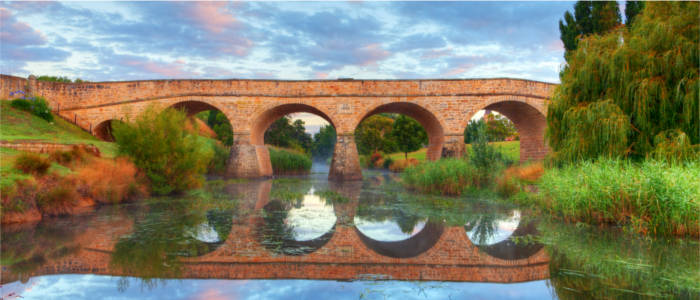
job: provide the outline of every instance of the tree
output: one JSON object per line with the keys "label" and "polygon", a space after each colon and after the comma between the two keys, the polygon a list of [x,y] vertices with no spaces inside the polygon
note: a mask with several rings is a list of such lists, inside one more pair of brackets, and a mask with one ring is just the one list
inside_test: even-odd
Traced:
{"label": "tree", "polygon": [[474,120],[470,120],[464,133],[465,143],[473,143],[477,138],[479,126],[485,124],[487,140],[491,142],[500,141],[504,141],[507,137],[517,136],[517,130],[512,122],[504,116],[497,114],[492,115],[485,123],[484,119]]}
{"label": "tree", "polygon": [[[560,73],[561,83],[555,90],[547,115],[547,137],[556,157],[566,160],[594,159],[601,155],[609,155],[623,148],[624,154],[643,159],[656,148],[654,137],[669,130],[678,130],[677,136],[684,132],[692,144],[698,144],[700,140],[699,92],[700,54],[698,49],[700,25],[697,16],[700,5],[696,2],[649,2],[635,19],[630,29],[619,28],[605,35],[586,37],[579,42],[579,48],[569,54],[567,67]],[[589,126],[596,130],[595,134],[581,132],[581,127]],[[621,138],[619,130],[624,130],[626,138]]]}
{"label": "tree", "polygon": [[336,133],[335,128],[331,125],[326,125],[321,127],[319,132],[315,134],[313,139],[312,156],[319,159],[325,159],[333,155],[334,148],[336,141]]}
{"label": "tree", "polygon": [[151,184],[152,191],[156,194],[163,195],[185,191],[200,186],[204,180],[204,174],[213,154],[208,146],[197,136],[189,134],[185,129],[187,116],[184,112],[170,108],[158,113],[154,107],[149,107],[135,119],[124,122],[112,122],[113,132],[119,153],[129,156],[140,170],[144,171]]}
{"label": "tree", "polygon": [[289,117],[285,116],[277,120],[265,131],[264,138],[265,143],[281,147],[292,148],[308,153],[310,152],[312,144],[312,139],[310,135],[305,132],[304,122],[301,120],[297,120],[292,123]]}
{"label": "tree", "polygon": [[373,115],[362,121],[355,131],[355,140],[360,154],[368,154],[380,151],[387,153],[395,152],[395,143],[392,141],[388,142],[386,141],[392,139],[391,133],[392,131],[394,120],[384,115]]}
{"label": "tree", "polygon": [[396,140],[399,150],[405,154],[406,160],[408,152],[412,152],[418,150],[425,144],[427,144],[428,140],[427,134],[421,125],[415,120],[409,117],[401,115],[394,121],[391,134]]}
{"label": "tree", "polygon": [[216,133],[217,139],[221,141],[224,145],[231,146],[233,143],[233,130],[231,125],[229,121],[223,113],[217,110],[209,110],[205,120],[208,126]]}
{"label": "tree", "polygon": [[591,34],[604,34],[622,23],[617,2],[613,1],[577,1],[574,7],[574,15],[567,11],[564,15],[564,20],[559,20],[560,36],[566,50],[565,58],[570,51],[577,49],[580,38],[584,37]]}
{"label": "tree", "polygon": [[644,6],[644,2],[642,1],[626,1],[625,10],[626,21],[625,23],[628,28],[630,28],[637,15],[641,12]]}
{"label": "tree", "polygon": [[478,132],[478,129],[481,124],[484,123],[483,119],[478,119],[480,120],[470,120],[464,133],[464,137],[465,143],[470,144],[474,142],[476,140]]}

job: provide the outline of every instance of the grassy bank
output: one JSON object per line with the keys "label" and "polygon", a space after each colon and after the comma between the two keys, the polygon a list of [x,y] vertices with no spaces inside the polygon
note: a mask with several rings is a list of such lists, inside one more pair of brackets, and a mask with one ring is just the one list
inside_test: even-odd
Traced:
{"label": "grassy bank", "polygon": [[[495,147],[497,151],[503,154],[504,158],[511,161],[516,162],[520,161],[520,141],[504,141],[502,142],[493,142],[489,144]],[[408,153],[408,159],[415,159],[421,162],[426,160],[427,147],[413,152]],[[394,153],[386,155],[394,161],[404,160],[405,158],[404,153]],[[465,144],[465,148],[467,153],[471,150],[472,144]]]}
{"label": "grassy bank", "polygon": [[13,141],[20,141],[25,140],[69,144],[91,144],[98,147],[103,156],[112,157],[116,156],[116,147],[113,143],[101,141],[87,132],[77,126],[70,123],[58,116],[54,116],[53,121],[49,122],[28,112],[16,109],[10,106],[9,101],[2,100],[0,106],[0,140]]}
{"label": "grassy bank", "polygon": [[277,147],[268,145],[271,163],[274,174],[278,175],[289,174],[306,174],[310,171],[312,163],[311,158],[305,154],[294,150]]}
{"label": "grassy bank", "polygon": [[601,160],[595,163],[584,162],[547,170],[538,183],[540,194],[531,196],[530,200],[550,215],[567,221],[597,224],[613,224],[626,226],[636,231],[651,234],[700,235],[700,165],[696,162],[683,165],[671,165],[661,162],[649,160],[639,163],[620,160]]}

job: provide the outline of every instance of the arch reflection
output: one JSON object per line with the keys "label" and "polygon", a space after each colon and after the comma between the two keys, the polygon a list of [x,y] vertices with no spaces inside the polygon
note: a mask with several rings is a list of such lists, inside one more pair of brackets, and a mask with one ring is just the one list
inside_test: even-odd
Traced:
{"label": "arch reflection", "polygon": [[520,210],[512,210],[508,213],[503,215],[490,214],[482,216],[476,220],[468,223],[464,226],[467,236],[472,243],[482,251],[494,257],[506,260],[512,260],[523,259],[532,256],[540,250],[543,245],[535,243],[515,242],[520,237],[537,234],[536,223],[533,221],[524,222]]}
{"label": "arch reflection", "polygon": [[287,255],[303,255],[311,253],[322,247],[330,240],[334,233],[337,220],[332,203],[324,198],[315,194],[313,186],[307,193],[295,199],[287,200],[275,199],[266,204],[261,211],[262,223],[258,225],[259,230],[258,234],[262,245],[272,252]]}

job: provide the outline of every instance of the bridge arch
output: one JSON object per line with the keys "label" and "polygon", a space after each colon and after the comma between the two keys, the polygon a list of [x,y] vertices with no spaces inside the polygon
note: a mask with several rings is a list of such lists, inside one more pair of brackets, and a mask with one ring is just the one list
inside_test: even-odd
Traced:
{"label": "bridge arch", "polygon": [[546,143],[544,133],[547,125],[546,120],[546,109],[532,101],[518,97],[507,97],[509,98],[490,99],[474,109],[469,117],[465,119],[461,127],[466,129],[467,123],[479,110],[489,110],[497,112],[510,120],[515,126],[518,132],[520,139],[520,161],[524,162],[543,159],[548,152],[548,147]]}
{"label": "bridge arch", "polygon": [[92,134],[102,141],[113,142],[115,141],[114,137],[112,133],[112,126],[113,122],[121,122],[121,120],[113,119],[107,119],[98,123],[93,129]]}
{"label": "bridge arch", "polygon": [[264,145],[264,133],[270,125],[283,116],[294,113],[310,113],[318,116],[326,120],[334,127],[336,127],[336,122],[325,112],[313,106],[302,103],[288,103],[284,104],[276,105],[269,107],[267,107],[253,119],[250,135],[250,142],[254,145]]}
{"label": "bridge arch", "polygon": [[445,141],[445,127],[434,113],[428,109],[418,104],[411,102],[402,101],[400,102],[394,102],[379,104],[371,108],[358,119],[352,126],[353,131],[358,127],[361,122],[373,115],[383,113],[396,113],[405,115],[414,119],[420,123],[427,132],[429,143],[426,158],[430,160],[436,160],[441,158],[442,154],[442,148]]}

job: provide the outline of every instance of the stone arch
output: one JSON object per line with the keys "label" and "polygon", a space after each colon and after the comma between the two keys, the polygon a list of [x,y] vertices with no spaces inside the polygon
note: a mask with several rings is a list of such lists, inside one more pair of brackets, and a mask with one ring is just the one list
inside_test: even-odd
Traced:
{"label": "stone arch", "polygon": [[507,239],[491,245],[485,245],[483,246],[475,245],[480,251],[492,257],[504,260],[516,260],[528,258],[536,254],[543,248],[543,244],[537,243],[515,243],[513,238],[517,238],[539,234],[536,227],[537,222],[531,221],[524,224],[520,224]]}
{"label": "stone arch", "polygon": [[501,99],[486,101],[479,107],[472,111],[472,115],[465,121],[462,128],[466,128],[467,123],[475,113],[481,110],[490,110],[495,111],[503,115],[513,122],[520,136],[520,161],[523,162],[544,159],[549,150],[545,140],[546,118],[546,109],[536,103],[524,99],[510,98]]}
{"label": "stone arch", "polygon": [[353,130],[365,119],[373,115],[381,113],[397,113],[405,115],[414,119],[421,124],[428,134],[429,144],[426,158],[430,160],[438,160],[442,155],[442,148],[445,141],[445,131],[443,125],[434,113],[420,105],[412,102],[392,102],[378,105],[371,109],[366,113],[356,122],[352,128]]}

